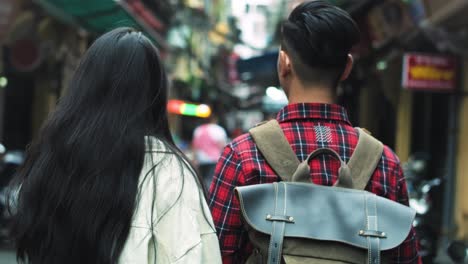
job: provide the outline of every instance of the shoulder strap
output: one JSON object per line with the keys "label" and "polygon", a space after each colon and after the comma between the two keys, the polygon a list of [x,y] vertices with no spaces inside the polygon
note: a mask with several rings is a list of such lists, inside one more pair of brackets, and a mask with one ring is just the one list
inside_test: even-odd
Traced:
{"label": "shoulder strap", "polygon": [[[267,162],[280,177],[284,181],[290,181],[292,176],[296,171],[300,163],[296,155],[293,151],[276,119],[272,120],[249,130],[249,132],[253,138],[258,148],[265,158]],[[353,180],[354,189],[364,190],[367,184],[374,172],[381,158],[383,151],[383,144],[360,128],[356,128],[359,133],[359,138],[358,143],[348,163]]]}
{"label": "shoulder strap", "polygon": [[359,139],[356,147],[348,163],[351,173],[353,179],[353,183],[354,189],[364,190],[367,184],[374,172],[382,156],[383,150],[383,144],[360,128],[356,128],[359,133]]}
{"label": "shoulder strap", "polygon": [[272,120],[251,129],[249,131],[255,142],[258,148],[265,158],[267,162],[280,177],[284,181],[289,181],[296,170],[300,163],[296,155],[287,140],[277,120]]}

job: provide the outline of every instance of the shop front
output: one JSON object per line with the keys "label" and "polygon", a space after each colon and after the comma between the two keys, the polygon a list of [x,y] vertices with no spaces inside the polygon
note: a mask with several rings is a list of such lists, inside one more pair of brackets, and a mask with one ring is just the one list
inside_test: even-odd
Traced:
{"label": "shop front", "polygon": [[[464,147],[467,141],[466,118],[468,114],[466,107],[467,66],[466,62],[467,52],[463,49],[468,43],[465,30],[468,25],[468,21],[464,16],[468,10],[468,4],[464,1],[441,1],[407,1],[407,6],[400,1],[387,1],[383,4],[372,9],[364,19],[367,29],[363,34],[368,36],[369,40],[368,50],[362,49],[358,50],[357,71],[363,85],[359,87],[359,125],[367,128],[386,143],[395,149],[403,165],[409,166],[416,161],[422,161],[424,165],[418,184],[424,184],[435,179],[440,179],[440,185],[433,188],[430,206],[432,212],[425,216],[431,228],[422,233],[437,245],[428,251],[427,263],[432,263],[437,255],[443,255],[449,241],[456,238],[467,239],[467,199],[465,190],[467,183],[463,173],[466,169],[466,152]],[[393,2],[393,16],[388,13]],[[409,186],[414,183],[408,179]],[[385,10],[378,10],[386,6]]]}

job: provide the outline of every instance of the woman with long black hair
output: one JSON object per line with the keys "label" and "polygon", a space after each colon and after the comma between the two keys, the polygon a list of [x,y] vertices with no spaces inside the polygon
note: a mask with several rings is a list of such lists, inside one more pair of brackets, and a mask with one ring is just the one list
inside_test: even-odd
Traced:
{"label": "woman with long black hair", "polygon": [[17,186],[19,191],[11,234],[16,245],[18,260],[23,263],[46,264],[183,263],[221,263],[219,246],[211,216],[205,200],[201,182],[183,154],[177,149],[170,134],[166,109],[167,101],[167,79],[157,48],[142,34],[130,28],[118,28],[98,38],[86,53],[75,73],[68,89],[27,151],[26,161],[18,173],[12,187]]}

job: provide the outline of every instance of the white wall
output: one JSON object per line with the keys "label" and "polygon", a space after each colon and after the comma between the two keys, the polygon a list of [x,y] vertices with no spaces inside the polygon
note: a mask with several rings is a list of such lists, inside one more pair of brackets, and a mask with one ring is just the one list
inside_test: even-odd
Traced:
{"label": "white wall", "polygon": [[[258,49],[265,49],[271,36],[271,14],[277,13],[278,6],[281,0],[236,0],[231,2],[233,16],[238,18],[239,27],[242,31],[241,39],[248,45]],[[266,14],[265,10],[269,10]]]}

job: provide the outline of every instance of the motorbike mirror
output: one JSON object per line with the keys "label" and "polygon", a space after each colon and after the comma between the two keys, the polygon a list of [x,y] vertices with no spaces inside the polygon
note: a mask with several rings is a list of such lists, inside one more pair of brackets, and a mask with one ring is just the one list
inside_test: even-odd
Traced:
{"label": "motorbike mirror", "polygon": [[417,173],[419,173],[423,172],[426,167],[426,161],[424,160],[414,160],[412,166],[413,171]]}
{"label": "motorbike mirror", "polygon": [[4,145],[0,143],[0,155],[2,155],[6,153],[6,149]]}
{"label": "motorbike mirror", "polygon": [[467,256],[467,251],[468,249],[464,242],[458,241],[453,241],[448,247],[447,252],[450,258],[456,263],[463,263],[465,260]]}

